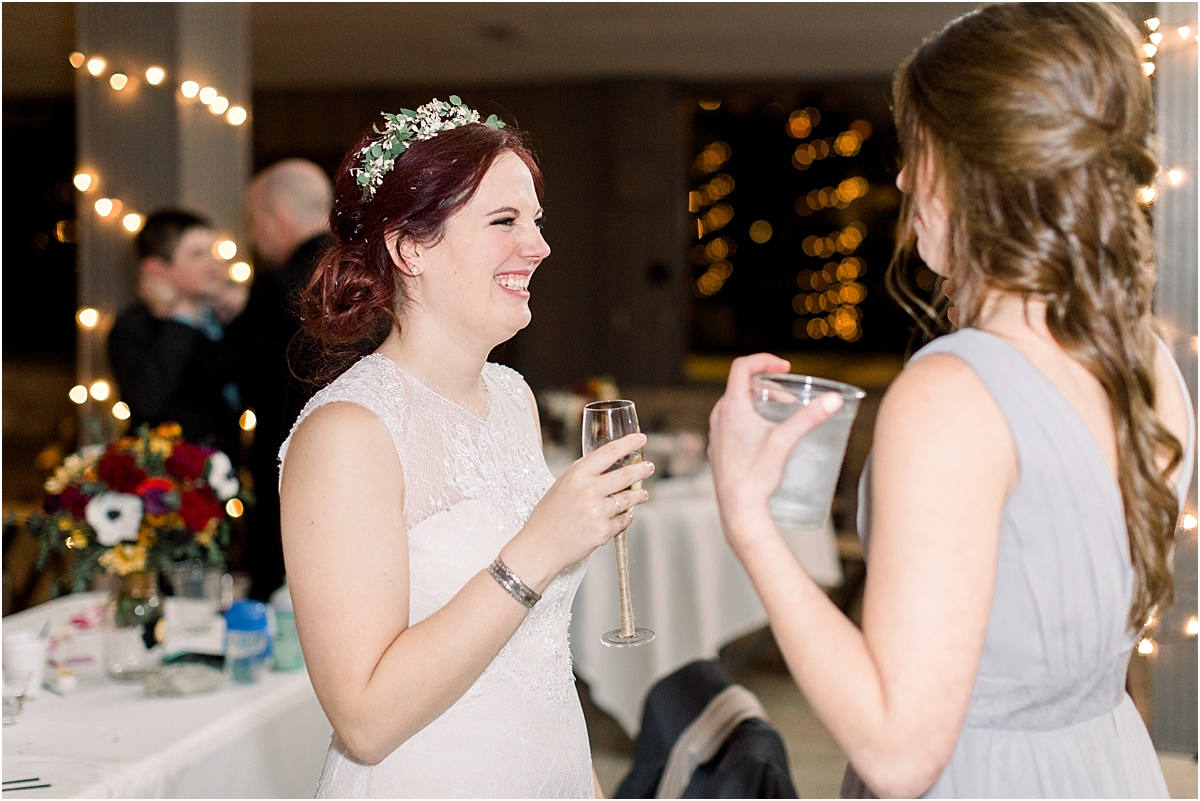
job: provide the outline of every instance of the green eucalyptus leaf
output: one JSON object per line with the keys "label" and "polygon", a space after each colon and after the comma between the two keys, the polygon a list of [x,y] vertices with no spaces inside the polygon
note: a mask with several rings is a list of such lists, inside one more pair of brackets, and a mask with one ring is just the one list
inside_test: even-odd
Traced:
{"label": "green eucalyptus leaf", "polygon": [[449,96],[449,100],[452,105],[457,106],[463,105],[459,96],[453,94]]}

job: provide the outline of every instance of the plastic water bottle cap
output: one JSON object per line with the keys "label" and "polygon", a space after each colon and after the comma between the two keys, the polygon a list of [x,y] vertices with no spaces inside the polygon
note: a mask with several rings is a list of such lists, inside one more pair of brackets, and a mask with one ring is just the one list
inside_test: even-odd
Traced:
{"label": "plastic water bottle cap", "polygon": [[267,606],[261,602],[250,600],[238,600],[232,605],[225,616],[228,629],[234,631],[266,631],[269,627]]}

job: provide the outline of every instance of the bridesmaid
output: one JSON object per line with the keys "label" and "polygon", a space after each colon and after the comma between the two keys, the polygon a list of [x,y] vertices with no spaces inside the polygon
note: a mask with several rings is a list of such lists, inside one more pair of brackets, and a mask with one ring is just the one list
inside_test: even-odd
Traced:
{"label": "bridesmaid", "polygon": [[[794,679],[850,759],[843,794],[948,797],[1146,797],[1167,795],[1153,745],[1123,685],[1131,650],[1148,617],[1171,602],[1173,533],[1193,468],[1195,431],[1185,383],[1151,321],[1154,240],[1135,192],[1155,179],[1157,165],[1149,144],[1154,118],[1151,87],[1138,58],[1139,36],[1117,9],[1095,4],[1004,4],[987,6],[952,23],[905,60],[894,79],[895,113],[906,164],[896,182],[906,197],[891,283],[903,285],[902,267],[914,246],[956,304],[958,330],[918,352],[884,396],[862,489],[859,525],[870,555],[861,631],[837,611],[791,556],[766,507],[792,444],[830,412],[817,405],[776,426],[756,416],[748,387],[752,372],[787,370],[787,363],[764,353],[735,361],[725,394],[712,413],[711,458],[726,535],[756,586]],[[927,324],[934,310],[910,294],[899,301]]]}

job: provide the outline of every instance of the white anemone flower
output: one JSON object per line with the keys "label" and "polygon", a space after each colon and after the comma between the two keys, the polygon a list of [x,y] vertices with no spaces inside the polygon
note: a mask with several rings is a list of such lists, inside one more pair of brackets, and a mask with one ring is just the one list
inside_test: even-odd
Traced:
{"label": "white anemone flower", "polygon": [[235,470],[229,457],[221,451],[217,451],[209,457],[208,464],[207,481],[220,500],[226,501],[235,496],[239,490],[240,484]]}
{"label": "white anemone flower", "polygon": [[89,502],[85,511],[85,518],[94,530],[98,541],[105,546],[113,546],[123,541],[136,541],[143,514],[143,501],[136,495],[124,493],[105,492],[98,495]]}

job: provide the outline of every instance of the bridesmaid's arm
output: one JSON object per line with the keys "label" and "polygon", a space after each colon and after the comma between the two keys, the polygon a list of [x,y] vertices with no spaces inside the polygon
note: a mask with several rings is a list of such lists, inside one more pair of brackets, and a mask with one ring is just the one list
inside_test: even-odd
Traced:
{"label": "bridesmaid's arm", "polygon": [[918,796],[938,779],[953,753],[981,655],[995,581],[1001,513],[1017,477],[1016,454],[1004,418],[979,378],[958,358],[932,354],[913,364],[898,377],[882,402],[875,430],[870,563],[860,632],[807,575],[777,531],[767,507],[791,443],[800,438],[799,428],[791,431],[783,448],[772,442],[791,421],[774,427],[757,417],[749,398],[749,374],[784,367],[767,356],[749,357],[731,371],[728,391],[712,413],[713,472],[728,540],[745,567],[767,611],[777,641],[799,687],[868,786],[879,795]]}

